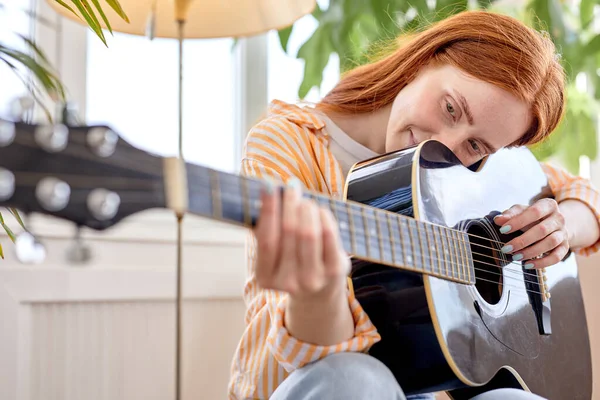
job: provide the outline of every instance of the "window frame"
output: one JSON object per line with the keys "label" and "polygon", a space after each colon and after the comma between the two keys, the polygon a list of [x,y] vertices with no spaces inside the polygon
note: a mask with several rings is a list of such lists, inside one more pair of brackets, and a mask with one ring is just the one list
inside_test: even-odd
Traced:
{"label": "window frame", "polygon": [[[32,29],[32,34],[38,45],[45,53],[69,92],[72,101],[76,107],[78,117],[84,122],[86,115],[86,83],[88,27],[77,23],[59,15],[44,1],[31,0],[38,15],[56,24],[56,28],[47,27],[43,24],[35,23]],[[267,33],[238,39],[233,51],[235,86],[233,102],[235,119],[234,132],[234,170],[237,174],[240,170],[241,156],[246,134],[266,110],[268,83],[267,75],[268,59]],[[171,231],[175,229],[176,223],[173,212],[169,210],[150,210],[130,217],[112,228],[109,236],[121,240],[130,240],[175,241],[174,235],[164,235],[165,230]],[[233,231],[241,228],[199,217],[186,216],[184,224],[184,242],[190,241],[197,242],[205,239],[213,243],[217,242],[230,243]],[[56,219],[46,216],[37,214],[29,216],[27,221],[34,231],[50,233],[55,237],[72,237],[75,229],[69,224],[57,223]],[[101,239],[103,234],[84,228],[82,235]],[[34,109],[34,119],[42,118],[41,106]],[[148,233],[148,226],[152,226],[153,233]],[[240,240],[233,232],[235,243]],[[47,104],[50,110],[54,110],[53,104]]]}

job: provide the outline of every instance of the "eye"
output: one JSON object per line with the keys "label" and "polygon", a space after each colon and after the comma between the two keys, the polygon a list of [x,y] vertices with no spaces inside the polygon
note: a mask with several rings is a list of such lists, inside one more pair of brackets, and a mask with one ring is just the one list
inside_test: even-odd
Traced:
{"label": "eye", "polygon": [[454,117],[456,112],[454,107],[450,102],[446,102],[446,108],[449,113]]}
{"label": "eye", "polygon": [[481,148],[477,142],[473,140],[469,140],[469,143],[472,149],[477,153],[481,153]]}

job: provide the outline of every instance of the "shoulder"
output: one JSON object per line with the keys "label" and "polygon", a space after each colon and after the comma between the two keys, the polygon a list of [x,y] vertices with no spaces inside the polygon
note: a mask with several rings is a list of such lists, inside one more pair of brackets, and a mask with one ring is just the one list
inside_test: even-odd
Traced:
{"label": "shoulder", "polygon": [[253,158],[257,154],[272,156],[287,156],[297,159],[305,158],[307,154],[311,154],[310,148],[321,144],[322,129],[326,124],[311,107],[305,107],[276,100],[269,104],[266,115],[251,128],[246,137],[244,149],[243,158]]}

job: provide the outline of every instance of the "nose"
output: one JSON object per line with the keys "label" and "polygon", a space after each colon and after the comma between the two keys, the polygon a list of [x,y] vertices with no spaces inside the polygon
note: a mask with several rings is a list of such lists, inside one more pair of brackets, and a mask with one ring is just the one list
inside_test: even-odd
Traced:
{"label": "nose", "polygon": [[455,129],[451,131],[447,130],[444,130],[436,132],[430,132],[429,139],[435,140],[443,144],[455,153],[459,151],[461,145],[467,138],[465,133]]}

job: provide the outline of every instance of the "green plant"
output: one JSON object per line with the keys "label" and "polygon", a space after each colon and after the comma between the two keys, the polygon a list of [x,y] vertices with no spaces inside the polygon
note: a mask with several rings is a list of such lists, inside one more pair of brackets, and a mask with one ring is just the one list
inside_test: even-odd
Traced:
{"label": "green plant", "polygon": [[[317,7],[311,15],[318,21],[317,29],[302,45],[295,56],[304,61],[304,75],[298,91],[298,96],[303,99],[312,87],[320,87],[323,77],[323,71],[333,53],[339,56],[341,73],[367,62],[388,44],[403,34],[410,33],[449,16],[468,9],[485,9],[509,14],[536,28],[549,34],[561,55],[561,61],[568,74],[567,108],[566,117],[549,140],[531,149],[540,160],[556,158],[571,171],[577,173],[580,155],[585,155],[595,160],[597,154],[596,116],[600,97],[600,78],[597,72],[600,67],[600,37],[593,29],[593,10],[598,0],[582,0],[578,5],[558,0],[532,0],[508,6],[492,0],[385,0],[330,0],[328,8]],[[288,52],[287,45],[294,26],[279,31],[280,42],[284,51]],[[575,83],[578,76],[587,78],[595,89],[592,93],[578,88]]]}
{"label": "green plant", "polygon": [[[35,43],[35,41],[22,35],[18,35],[25,44],[26,51],[20,50],[4,44],[0,40],[0,62],[8,66],[21,80],[36,104],[40,106],[48,119],[52,121],[52,115],[44,103],[42,98],[45,94],[54,102],[65,102],[67,97],[63,85],[45,54]],[[67,0],[53,0],[72,12],[92,29],[101,41],[106,45],[106,40],[96,12],[104,22],[108,30],[112,35],[112,27],[103,9],[98,0],[84,0],[68,0],[71,5],[67,4]],[[110,7],[125,21],[130,22],[118,0],[105,0],[106,4]],[[15,242],[15,235],[5,222],[0,212],[0,224],[7,234],[11,241]],[[17,210],[9,207],[9,212],[17,221],[22,228],[26,230],[25,225]],[[29,84],[26,77],[21,73],[22,69],[34,78],[33,84]],[[28,10],[22,10],[42,23],[49,23],[34,15]],[[0,2],[0,13],[7,9],[7,2]],[[0,257],[4,258],[3,249],[0,243]],[[73,10],[78,9],[79,14]]]}

